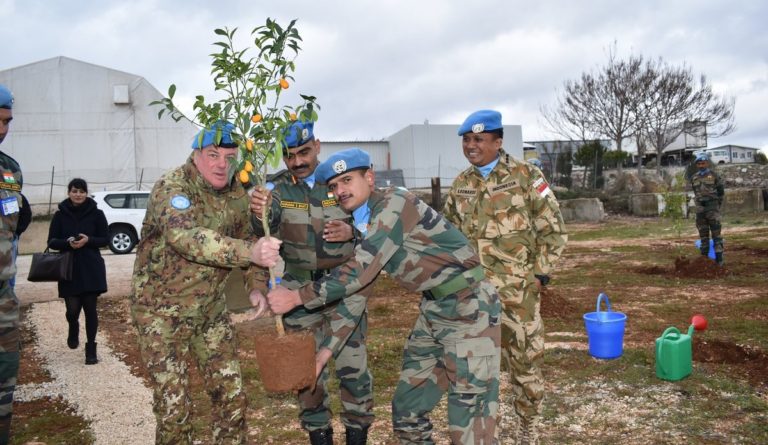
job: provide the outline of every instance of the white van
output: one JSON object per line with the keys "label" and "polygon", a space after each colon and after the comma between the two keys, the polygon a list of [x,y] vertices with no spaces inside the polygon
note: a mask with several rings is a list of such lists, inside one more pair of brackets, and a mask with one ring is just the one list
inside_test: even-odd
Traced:
{"label": "white van", "polygon": [[723,149],[705,149],[704,151],[708,156],[710,160],[713,164],[722,164],[731,162],[730,156],[727,150]]}

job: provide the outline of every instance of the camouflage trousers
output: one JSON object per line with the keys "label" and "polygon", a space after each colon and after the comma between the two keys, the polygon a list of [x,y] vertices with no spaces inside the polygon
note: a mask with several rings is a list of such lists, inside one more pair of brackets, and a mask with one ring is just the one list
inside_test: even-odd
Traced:
{"label": "camouflage trousers", "polygon": [[0,445],[5,445],[9,442],[12,413],[13,396],[18,373],[20,356],[19,351],[20,340],[19,331],[19,308],[18,299],[8,281],[3,281],[0,290]]}
{"label": "camouflage trousers", "polygon": [[192,402],[189,385],[188,367],[190,359],[194,359],[200,371],[212,405],[210,426],[215,444],[244,444],[246,437],[246,425],[245,421],[246,399],[243,389],[240,366],[236,353],[236,337],[226,312],[196,317],[176,317],[158,314],[135,304],[132,308],[133,321],[138,331],[139,346],[142,359],[151,376],[153,385],[153,410],[157,421],[156,444],[193,444],[193,430],[190,415]]}
{"label": "camouflage trousers", "polygon": [[499,291],[502,301],[502,345],[503,369],[510,373],[511,392],[510,396],[502,396],[502,402],[512,404],[519,417],[530,418],[541,415],[541,404],[544,398],[544,381],[540,365],[544,352],[544,328],[540,312],[540,292],[536,280],[531,272],[529,280],[525,280],[521,291],[510,285],[500,287]]}
{"label": "camouflage trousers", "polygon": [[401,373],[392,401],[393,429],[401,444],[435,444],[431,438],[432,428],[428,415],[447,391],[448,401],[448,425],[451,442],[458,444],[493,444],[498,408],[500,352],[500,305],[499,298],[492,285],[485,280],[470,288],[434,301],[425,296],[421,302],[419,316],[405,346]]}
{"label": "camouflage trousers", "polygon": [[[303,330],[308,329],[313,331],[318,349],[333,335],[331,328],[332,318],[338,308],[359,308],[355,317],[344,317],[344,320],[354,319],[360,322],[346,330],[336,327],[337,331],[343,332],[343,339],[335,339],[343,344],[334,360],[336,377],[339,383],[340,399],[342,408],[341,421],[346,427],[359,429],[370,426],[374,419],[373,408],[373,379],[367,363],[367,313],[365,309],[366,298],[358,294],[345,298],[345,303],[349,300],[349,305],[332,305],[321,310],[309,311],[301,307],[284,316],[284,324],[287,330]],[[299,392],[298,397],[301,410],[300,415],[302,427],[308,431],[322,430],[330,427],[332,415],[329,395],[327,390],[329,378],[329,366],[326,366],[318,378],[314,390],[306,389]],[[295,287],[291,282],[283,282],[290,288]]]}
{"label": "camouflage trousers", "polygon": [[696,216],[696,225],[701,241],[701,252],[706,255],[709,251],[709,247],[710,233],[713,243],[713,248],[716,253],[723,253],[723,241],[721,235],[721,225],[719,208],[705,208],[698,205]]}

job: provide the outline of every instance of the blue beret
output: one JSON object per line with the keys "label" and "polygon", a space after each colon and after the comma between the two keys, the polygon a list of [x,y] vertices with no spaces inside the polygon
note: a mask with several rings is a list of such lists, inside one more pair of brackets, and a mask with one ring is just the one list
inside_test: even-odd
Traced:
{"label": "blue beret", "polygon": [[0,108],[11,109],[14,101],[13,95],[9,89],[3,85],[0,85]]}
{"label": "blue beret", "polygon": [[333,153],[326,161],[319,164],[315,172],[315,177],[318,182],[325,183],[339,175],[350,171],[370,168],[370,157],[368,153],[358,148],[350,148]]}
{"label": "blue beret", "polygon": [[707,154],[703,152],[696,154],[695,162],[702,161],[709,161],[709,158]]}
{"label": "blue beret", "polygon": [[[198,132],[193,139],[191,148],[196,149],[206,147],[210,145],[236,147],[236,144],[232,138],[231,134],[234,129],[234,125],[225,121],[218,121],[213,125],[211,129],[203,129]],[[220,130],[221,140],[216,144],[216,133]]]}
{"label": "blue beret", "polygon": [[313,128],[314,123],[311,121],[296,121],[289,126],[285,134],[285,140],[286,148],[294,148],[305,144],[313,139],[314,139]]}
{"label": "blue beret", "polygon": [[542,164],[541,161],[537,158],[532,158],[528,160],[529,163],[539,168],[540,169],[542,168]]}
{"label": "blue beret", "polygon": [[503,127],[501,117],[501,113],[493,110],[479,110],[469,115],[464,122],[459,128],[458,133],[459,136],[463,135],[469,132],[478,133],[488,132],[504,128]]}

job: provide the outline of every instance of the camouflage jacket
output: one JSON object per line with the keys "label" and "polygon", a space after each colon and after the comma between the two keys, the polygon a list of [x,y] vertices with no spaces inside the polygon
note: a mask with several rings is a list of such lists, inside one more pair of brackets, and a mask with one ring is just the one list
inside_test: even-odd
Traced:
{"label": "camouflage jacket", "polygon": [[[22,198],[21,193],[23,182],[23,178],[19,164],[11,157],[0,151],[0,170],[3,176],[0,182],[0,198],[3,202],[3,211],[0,212],[0,281],[10,280],[16,273],[16,267],[12,257],[12,244],[19,220]],[[6,215],[6,201],[9,208],[15,207],[15,211],[11,212]]]}
{"label": "camouflage jacket", "polygon": [[[352,255],[354,242],[337,243],[325,242],[322,237],[325,224],[332,220],[342,220],[348,224],[352,218],[339,207],[337,201],[328,190],[327,185],[317,183],[310,189],[302,180],[297,180],[286,170],[271,179],[275,186],[270,214],[270,232],[283,241],[281,249],[288,274],[293,269],[313,271],[323,269],[330,269],[339,265]],[[253,217],[254,231],[263,237],[264,231],[261,219]]]}
{"label": "camouflage jacket", "polygon": [[323,279],[300,289],[300,296],[306,308],[314,308],[353,294],[373,281],[382,270],[386,271],[393,279],[410,291],[423,291],[431,289],[479,265],[479,259],[464,235],[437,212],[411,193],[401,189],[391,189],[384,192],[373,192],[367,203],[371,211],[367,233],[355,248],[354,256]]}
{"label": "camouflage jacket", "polygon": [[697,204],[704,206],[708,204],[715,205],[719,203],[722,199],[724,194],[724,186],[721,177],[710,169],[708,169],[702,174],[698,171],[693,174],[690,179],[695,198]]}
{"label": "camouflage jacket", "polygon": [[567,241],[567,232],[558,204],[541,171],[530,164],[513,158],[501,150],[498,163],[485,179],[473,165],[461,173],[453,182],[443,209],[444,215],[472,240],[487,274],[498,287],[498,280],[531,280],[530,274],[549,275],[553,263],[561,256]]}
{"label": "camouflage jacket", "polygon": [[264,280],[264,270],[250,265],[250,250],[256,238],[251,229],[249,218],[249,197],[240,183],[235,181],[227,189],[220,191],[214,190],[199,173],[190,156],[186,164],[163,175],[152,189],[138,247],[133,276],[133,303],[153,312],[169,316],[192,317],[224,309],[223,293],[228,276],[234,267],[249,268],[246,278],[249,290],[257,286],[257,280]]}

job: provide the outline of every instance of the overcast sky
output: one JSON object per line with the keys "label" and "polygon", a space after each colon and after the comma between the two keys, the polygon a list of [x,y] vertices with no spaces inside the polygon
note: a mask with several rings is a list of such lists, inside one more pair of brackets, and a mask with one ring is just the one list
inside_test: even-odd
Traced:
{"label": "overcast sky", "polygon": [[458,124],[473,110],[490,107],[502,111],[505,124],[521,124],[525,141],[559,139],[541,124],[540,105],[551,104],[564,82],[605,64],[608,49],[615,40],[619,56],[638,54],[676,64],[688,64],[695,73],[704,73],[718,92],[736,97],[736,132],[709,142],[709,146],[732,144],[768,149],[768,1],[647,0],[643,1],[573,0],[552,1],[484,0],[244,0],[240,1],[166,0],[68,0],[0,0],[0,70],[61,55],[142,76],[164,93],[175,82],[180,103],[189,109],[193,95],[212,96],[209,54],[215,51],[213,30],[218,27],[238,27],[243,38],[270,16],[285,24],[296,17],[303,42],[291,91],[314,95],[322,108],[315,132],[323,140],[345,141],[383,139],[411,123]]}

